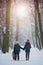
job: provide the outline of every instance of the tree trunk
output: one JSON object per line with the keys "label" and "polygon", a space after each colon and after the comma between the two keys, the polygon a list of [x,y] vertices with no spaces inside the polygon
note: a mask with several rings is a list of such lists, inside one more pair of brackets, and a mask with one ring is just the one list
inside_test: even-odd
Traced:
{"label": "tree trunk", "polygon": [[3,33],[3,42],[2,51],[3,53],[8,52],[9,48],[9,28],[10,16],[10,10],[11,4],[11,0],[9,0],[5,3],[7,3],[6,8],[6,33]]}
{"label": "tree trunk", "polygon": [[18,41],[18,37],[19,31],[19,21],[17,17],[16,22],[16,41]]}
{"label": "tree trunk", "polygon": [[[18,37],[19,31],[19,19],[17,15],[15,15],[16,17],[16,41],[18,41]],[[14,0],[15,5],[16,7],[17,3],[16,1],[18,0]]]}
{"label": "tree trunk", "polygon": [[[41,19],[39,11],[39,5],[38,0],[34,0],[35,8],[35,14],[36,12],[35,17],[35,26],[36,32],[35,30],[36,34],[36,40],[37,42],[38,39],[39,43],[36,42],[37,46],[40,50],[41,49],[43,41],[42,38],[42,28],[41,23]],[[41,42],[42,42],[42,43],[41,44]]]}

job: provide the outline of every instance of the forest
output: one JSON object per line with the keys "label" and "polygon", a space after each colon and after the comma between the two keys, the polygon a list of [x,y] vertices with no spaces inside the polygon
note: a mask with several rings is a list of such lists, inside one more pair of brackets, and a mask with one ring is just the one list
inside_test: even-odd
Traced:
{"label": "forest", "polygon": [[[32,41],[33,46],[39,49],[39,50],[43,48],[43,0],[0,0],[0,49],[1,49],[3,53],[5,53],[9,51],[9,45],[12,49],[15,42],[16,41],[21,41],[19,42],[23,44],[25,41],[25,40],[29,39],[30,41],[31,43]],[[30,28],[29,26],[30,24]],[[30,34],[30,38],[29,36]],[[22,31],[24,32],[21,32]]]}

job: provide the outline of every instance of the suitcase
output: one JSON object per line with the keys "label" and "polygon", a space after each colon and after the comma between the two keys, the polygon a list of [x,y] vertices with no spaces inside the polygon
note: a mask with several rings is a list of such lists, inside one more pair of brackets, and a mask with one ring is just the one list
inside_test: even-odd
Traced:
{"label": "suitcase", "polygon": [[16,55],[13,51],[12,54],[13,60],[16,60]]}

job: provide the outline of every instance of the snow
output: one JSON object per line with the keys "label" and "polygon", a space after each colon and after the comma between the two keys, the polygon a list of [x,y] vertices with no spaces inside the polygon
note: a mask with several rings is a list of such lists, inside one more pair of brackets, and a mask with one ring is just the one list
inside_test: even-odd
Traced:
{"label": "snow", "polygon": [[14,50],[9,49],[9,53],[7,53],[3,54],[0,49],[0,65],[43,65],[43,48],[42,50],[38,50],[37,48],[32,47],[30,52],[30,56],[29,61],[24,60],[26,59],[25,56],[25,51],[21,50],[20,55],[20,60],[18,61],[16,60],[15,62],[12,58],[12,51]]}

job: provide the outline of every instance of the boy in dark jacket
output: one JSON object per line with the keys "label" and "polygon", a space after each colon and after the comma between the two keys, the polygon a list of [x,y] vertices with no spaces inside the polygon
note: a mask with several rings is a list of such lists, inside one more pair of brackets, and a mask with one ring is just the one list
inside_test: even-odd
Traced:
{"label": "boy in dark jacket", "polygon": [[26,53],[26,60],[29,60],[29,57],[31,45],[28,39],[25,44],[24,49]]}
{"label": "boy in dark jacket", "polygon": [[14,46],[14,52],[16,55],[16,57],[19,61],[19,59],[20,47],[22,49],[18,43],[17,42]]}

